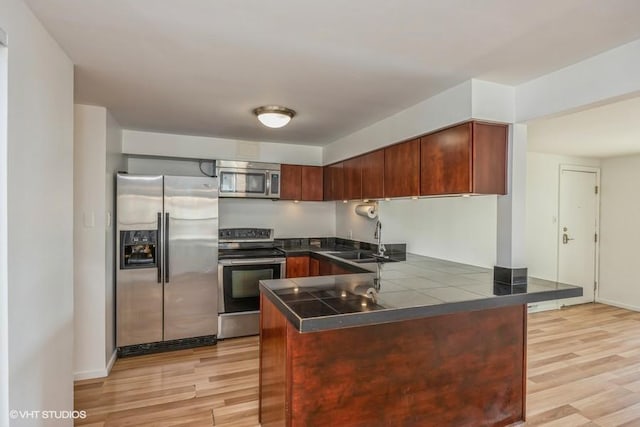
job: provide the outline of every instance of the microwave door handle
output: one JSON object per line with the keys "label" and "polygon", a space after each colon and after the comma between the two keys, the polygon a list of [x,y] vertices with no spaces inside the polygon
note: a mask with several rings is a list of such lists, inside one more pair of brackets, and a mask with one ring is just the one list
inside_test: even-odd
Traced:
{"label": "microwave door handle", "polygon": [[157,224],[156,247],[156,252],[155,257],[156,255],[157,275],[157,283],[162,283],[162,252],[161,248],[162,244],[161,245],[162,240],[161,236],[162,228],[162,213],[158,211],[157,216]]}
{"label": "microwave door handle", "polygon": [[170,279],[170,271],[169,267],[170,261],[169,254],[169,215],[168,211],[165,215],[165,233],[164,237],[165,237],[164,241],[165,249],[164,247],[165,259],[165,263],[164,267],[165,275],[165,283],[169,283]]}
{"label": "microwave door handle", "polygon": [[271,193],[271,174],[270,172],[266,172],[265,176],[266,180],[266,194],[268,197]]}

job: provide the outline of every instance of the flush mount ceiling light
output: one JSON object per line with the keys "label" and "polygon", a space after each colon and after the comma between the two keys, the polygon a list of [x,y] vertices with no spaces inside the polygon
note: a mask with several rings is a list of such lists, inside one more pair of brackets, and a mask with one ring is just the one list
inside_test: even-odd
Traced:
{"label": "flush mount ceiling light", "polygon": [[295,111],[285,107],[271,105],[269,106],[262,106],[253,110],[253,112],[261,123],[266,126],[272,128],[281,128],[288,124],[291,119],[296,115]]}

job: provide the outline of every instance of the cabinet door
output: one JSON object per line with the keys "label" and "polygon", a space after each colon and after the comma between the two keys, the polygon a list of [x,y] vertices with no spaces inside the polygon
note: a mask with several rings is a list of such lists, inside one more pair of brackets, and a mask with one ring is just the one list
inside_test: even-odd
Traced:
{"label": "cabinet door", "polygon": [[472,191],[472,123],[467,123],[439,131],[421,138],[421,195],[436,195],[468,193]]}
{"label": "cabinet door", "polygon": [[324,200],[343,200],[343,162],[339,162],[331,165],[325,166],[324,175]]}
{"label": "cabinet door", "polygon": [[356,157],[343,162],[344,184],[344,190],[343,199],[348,200],[357,200],[362,199],[362,169],[361,167],[362,161],[361,157]]}
{"label": "cabinet door", "polygon": [[384,149],[385,154],[384,193],[384,197],[395,197],[418,196],[420,192],[420,138],[391,146]]}
{"label": "cabinet door", "polygon": [[318,259],[311,257],[309,259],[309,276],[319,276],[320,274],[320,263]]}
{"label": "cabinet door", "polygon": [[280,172],[281,176],[281,192],[280,199],[285,200],[301,200],[302,198],[301,190],[302,176],[302,166],[296,165],[282,164]]}
{"label": "cabinet door", "polygon": [[479,194],[506,194],[508,127],[507,125],[487,123],[483,123],[473,122],[473,192]]}
{"label": "cabinet door", "polygon": [[309,261],[310,257],[308,256],[295,256],[287,257],[286,262],[286,278],[305,277],[309,277]]}
{"label": "cabinet door", "polygon": [[302,166],[301,171],[301,200],[310,201],[323,201],[323,168],[319,166]]}
{"label": "cabinet door", "polygon": [[322,260],[319,260],[319,275],[321,276],[332,275],[332,268],[333,264],[329,261],[324,259],[320,259]]}
{"label": "cabinet door", "polygon": [[384,170],[385,160],[384,149],[381,149],[361,156],[362,184],[362,199],[369,199],[384,198]]}

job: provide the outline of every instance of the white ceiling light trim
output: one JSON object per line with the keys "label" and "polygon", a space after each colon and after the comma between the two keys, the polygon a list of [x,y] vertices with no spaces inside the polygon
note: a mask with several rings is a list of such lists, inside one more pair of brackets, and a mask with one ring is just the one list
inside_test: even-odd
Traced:
{"label": "white ceiling light trim", "polygon": [[262,106],[253,110],[253,112],[261,123],[265,126],[272,128],[280,128],[286,126],[296,114],[295,111],[285,107],[271,105],[269,106]]}

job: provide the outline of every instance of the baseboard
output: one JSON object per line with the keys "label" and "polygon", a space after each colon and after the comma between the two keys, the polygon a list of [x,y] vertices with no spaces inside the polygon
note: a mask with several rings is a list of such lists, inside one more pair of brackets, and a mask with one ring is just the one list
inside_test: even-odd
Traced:
{"label": "baseboard", "polygon": [[528,313],[536,313],[546,311],[557,310],[560,308],[558,302],[560,300],[553,300],[551,301],[546,301],[534,303],[528,305]]}
{"label": "baseboard", "polygon": [[89,371],[85,371],[74,373],[74,381],[85,380],[90,379],[103,378],[108,376],[117,358],[117,352],[115,349],[105,368],[97,370]]}
{"label": "baseboard", "polygon": [[109,361],[108,362],[106,368],[106,375],[104,376],[108,376],[111,371],[111,370],[117,359],[117,349],[114,349],[114,350]]}
{"label": "baseboard", "polygon": [[596,302],[621,308],[640,312],[640,307],[632,305],[621,303],[614,301],[606,299],[600,298],[596,298]]}

